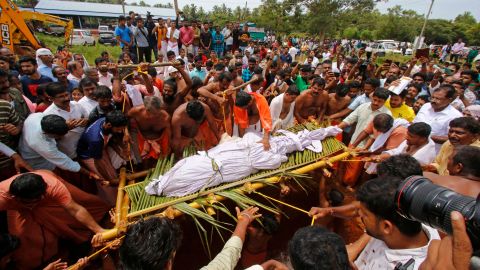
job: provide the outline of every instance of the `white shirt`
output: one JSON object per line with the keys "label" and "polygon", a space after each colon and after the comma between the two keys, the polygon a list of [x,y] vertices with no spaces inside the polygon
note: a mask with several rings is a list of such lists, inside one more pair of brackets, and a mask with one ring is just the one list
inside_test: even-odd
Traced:
{"label": "white shirt", "polygon": [[77,102],[88,114],[89,115],[92,110],[98,105],[98,102],[85,96],[84,96]]}
{"label": "white shirt", "polygon": [[[359,106],[342,121],[350,125],[357,123],[356,127],[351,139],[350,143],[354,143],[357,138],[360,134],[367,126],[371,122],[375,116],[381,113],[385,113],[391,115],[390,110],[384,106],[375,111],[372,111],[371,102],[363,104]],[[363,147],[366,142],[365,138],[357,147]]]}
{"label": "white shirt", "polygon": [[330,59],[331,53],[329,52],[324,53],[326,52],[322,53],[322,58],[323,60]]}
{"label": "white shirt", "polygon": [[[319,63],[319,59],[317,57],[313,57],[313,59],[311,65],[312,67],[316,67]],[[307,58],[304,62],[304,64],[308,64],[308,56]]]}
{"label": "white shirt", "polygon": [[412,258],[415,260],[413,269],[417,270],[422,262],[424,261],[427,255],[428,248],[432,240],[440,239],[438,231],[430,227],[422,225],[422,229],[426,233],[429,240],[428,244],[422,247],[409,249],[391,249],[382,241],[372,237],[371,239],[355,261],[355,263],[359,270],[393,270],[397,263],[405,263]]}
{"label": "white shirt", "polygon": [[21,136],[19,144],[19,151],[21,155],[29,165],[30,165],[35,169],[41,169],[52,170],[58,167],[64,170],[75,172],[79,172],[80,168],[79,163],[74,161],[58,149],[56,139],[46,136],[41,127],[41,121],[45,114],[43,113],[35,113],[28,116],[24,123],[24,127]]}
{"label": "white shirt", "polygon": [[112,83],[111,79],[113,78],[113,75],[109,73],[108,72],[106,76],[104,76],[99,72],[98,71],[99,79],[99,85],[103,85],[109,87],[109,88],[112,87]]}
{"label": "white shirt", "polygon": [[[67,134],[58,141],[58,149],[64,153],[69,157],[73,159],[77,157],[76,151],[78,142],[85,129],[84,127],[76,127],[76,128],[69,130]],[[51,114],[58,115],[67,120],[75,119],[88,118],[89,114],[79,104],[74,102],[70,102],[70,111],[66,111],[58,107],[53,103],[44,111],[45,116]]]}
{"label": "white shirt", "polygon": [[273,98],[270,104],[270,110],[272,121],[272,125],[274,128],[284,129],[292,127],[294,124],[294,111],[295,101],[293,101],[290,105],[289,111],[287,115],[286,115],[284,119],[280,119],[280,117],[283,107],[283,103],[284,93],[281,94],[277,96],[278,97]]}
{"label": "white shirt", "polygon": [[[416,151],[412,156],[413,157],[422,165],[426,165],[431,164],[434,160],[436,156],[435,149],[435,144],[433,140],[429,139],[428,143]],[[392,156],[406,153],[408,147],[407,142],[405,139],[398,147],[384,152]]]}
{"label": "white shirt", "polygon": [[298,51],[298,49],[296,47],[292,46],[289,50],[289,52],[288,52],[291,56],[292,57],[292,61],[295,61],[296,55]]}
{"label": "white shirt", "polygon": [[[432,107],[431,103],[427,103],[422,106],[417,115],[413,121],[413,123],[424,122],[430,125],[431,129],[431,136],[447,136],[448,134],[449,125],[450,121],[463,115],[451,105],[450,105],[443,110],[439,112],[435,112]],[[441,144],[436,144],[436,153],[438,153],[441,147]]]}
{"label": "white shirt", "polygon": [[67,75],[67,79],[70,80],[78,82],[81,82],[79,81],[83,78],[78,78],[76,77],[71,73]]}
{"label": "white shirt", "polygon": [[456,54],[461,52],[463,49],[465,45],[466,44],[462,42],[459,42],[455,43],[452,47],[452,53]]}
{"label": "white shirt", "polygon": [[133,107],[139,106],[143,104],[143,100],[141,92],[136,88],[132,85],[128,84],[126,86],[126,91],[132,102]]}
{"label": "white shirt", "polygon": [[232,45],[233,43],[233,38],[231,34],[231,30],[227,28],[224,28],[222,31],[222,33],[225,39],[225,44],[228,45]]}

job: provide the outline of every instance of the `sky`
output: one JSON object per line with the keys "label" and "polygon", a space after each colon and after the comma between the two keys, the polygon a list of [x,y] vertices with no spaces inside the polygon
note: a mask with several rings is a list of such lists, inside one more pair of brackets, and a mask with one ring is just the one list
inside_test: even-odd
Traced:
{"label": "sky", "polygon": [[[470,11],[479,22],[480,20],[480,8],[478,8],[478,0],[435,0],[430,18],[441,19],[439,18],[448,19],[454,19],[457,15],[462,14],[466,11]],[[246,2],[249,8],[254,8],[261,4],[261,0],[185,0],[177,0],[180,8],[187,4],[194,4],[198,6],[203,6],[205,10],[210,10],[215,5],[220,5],[224,2],[229,8],[234,8],[239,5],[244,6]],[[427,12],[430,2],[429,0],[391,0],[385,1],[377,3],[377,7],[382,13],[386,13],[388,8],[399,4],[404,9],[412,9],[420,14],[424,14]],[[157,0],[146,0],[144,1],[150,4],[154,4],[160,2]]]}

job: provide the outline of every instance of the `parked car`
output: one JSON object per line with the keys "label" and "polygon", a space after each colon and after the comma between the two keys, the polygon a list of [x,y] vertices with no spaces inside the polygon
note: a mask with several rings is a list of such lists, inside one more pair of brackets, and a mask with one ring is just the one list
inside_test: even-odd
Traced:
{"label": "parked car", "polygon": [[109,31],[110,32],[99,32],[99,37],[98,42],[101,44],[107,44],[112,45],[112,46],[117,44],[117,41],[115,37],[114,33]]}
{"label": "parked car", "polygon": [[110,30],[108,26],[106,25],[99,25],[98,27],[98,31],[101,32],[109,32]]}
{"label": "parked car", "polygon": [[381,42],[376,42],[370,45],[371,50],[373,54],[377,54],[379,56],[384,56],[388,53],[398,54],[402,54],[402,51],[398,49],[398,45],[394,42],[388,41],[389,42],[383,41]]}
{"label": "parked car", "polygon": [[88,31],[79,29],[74,29],[72,37],[70,43],[70,45],[95,45],[96,43],[95,39]]}

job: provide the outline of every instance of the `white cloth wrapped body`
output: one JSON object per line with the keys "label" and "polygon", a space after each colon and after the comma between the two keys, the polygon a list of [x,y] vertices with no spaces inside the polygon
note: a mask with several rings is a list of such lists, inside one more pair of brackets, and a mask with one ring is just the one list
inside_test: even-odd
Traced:
{"label": "white cloth wrapped body", "polygon": [[[252,132],[245,134],[243,138],[240,138],[220,144],[206,152],[201,152],[196,155],[183,159],[176,163],[174,167],[158,179],[154,179],[146,188],[147,193],[153,195],[162,195],[172,197],[183,196],[194,193],[204,188],[215,186],[224,183],[236,181],[248,176],[261,170],[276,169],[284,162],[288,160],[287,154],[296,151],[302,151],[308,147],[314,151],[318,151],[319,140],[323,140],[326,136],[334,136],[342,130],[336,127],[329,127],[310,131],[303,131],[296,134],[286,131],[282,131],[284,136],[271,137],[270,142],[272,148],[268,151],[264,151],[262,143],[258,143],[262,138],[262,134]],[[311,144],[316,141],[317,148],[312,148]]]}

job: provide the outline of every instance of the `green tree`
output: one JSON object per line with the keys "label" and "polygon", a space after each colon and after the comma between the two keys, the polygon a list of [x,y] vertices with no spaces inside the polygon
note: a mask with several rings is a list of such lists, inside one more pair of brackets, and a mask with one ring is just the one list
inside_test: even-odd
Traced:
{"label": "green tree", "polygon": [[140,6],[145,7],[149,7],[151,6],[142,0],[137,4]]}

